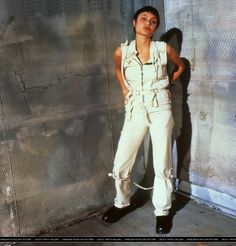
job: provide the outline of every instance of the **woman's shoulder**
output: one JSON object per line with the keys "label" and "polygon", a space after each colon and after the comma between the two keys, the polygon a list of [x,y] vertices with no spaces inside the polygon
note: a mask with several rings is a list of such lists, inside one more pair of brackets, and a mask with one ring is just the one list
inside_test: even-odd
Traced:
{"label": "woman's shoulder", "polygon": [[129,46],[130,44],[130,42],[128,42],[127,38],[126,41],[121,43],[120,46],[116,47],[114,53],[118,55],[122,53],[122,50]]}
{"label": "woman's shoulder", "polygon": [[119,46],[115,48],[114,52],[114,56],[117,57],[121,57],[122,53],[121,46]]}
{"label": "woman's shoulder", "polygon": [[152,41],[152,44],[154,48],[154,50],[158,50],[160,52],[166,52],[167,48],[167,44],[165,42],[161,41]]}
{"label": "woman's shoulder", "polygon": [[124,59],[128,57],[133,56],[135,54],[136,54],[135,44],[135,40],[133,40],[130,42],[128,42],[127,39],[125,43],[121,43],[121,45],[116,48],[115,47],[114,54],[115,58],[120,58]]}
{"label": "woman's shoulder", "polygon": [[167,45],[167,43],[163,41],[157,41],[159,40],[156,41],[152,41],[159,47],[166,47]]}

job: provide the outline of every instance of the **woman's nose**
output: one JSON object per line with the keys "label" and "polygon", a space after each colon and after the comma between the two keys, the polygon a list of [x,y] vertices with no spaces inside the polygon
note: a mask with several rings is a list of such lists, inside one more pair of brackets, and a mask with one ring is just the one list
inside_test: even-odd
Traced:
{"label": "woman's nose", "polygon": [[152,21],[147,19],[145,22],[146,25],[151,25],[152,23],[150,22]]}

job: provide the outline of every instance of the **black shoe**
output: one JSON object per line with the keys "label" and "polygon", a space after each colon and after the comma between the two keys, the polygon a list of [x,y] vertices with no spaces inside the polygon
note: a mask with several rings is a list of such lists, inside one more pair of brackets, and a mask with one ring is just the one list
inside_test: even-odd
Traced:
{"label": "black shoe", "polygon": [[165,234],[169,233],[172,227],[172,217],[169,215],[165,215],[167,216],[156,216],[156,233],[161,234]]}
{"label": "black shoe", "polygon": [[122,208],[118,208],[114,206],[113,206],[106,211],[102,217],[102,219],[104,222],[113,223],[117,221],[127,214],[128,213],[134,210],[134,206],[133,205],[129,205],[129,206]]}

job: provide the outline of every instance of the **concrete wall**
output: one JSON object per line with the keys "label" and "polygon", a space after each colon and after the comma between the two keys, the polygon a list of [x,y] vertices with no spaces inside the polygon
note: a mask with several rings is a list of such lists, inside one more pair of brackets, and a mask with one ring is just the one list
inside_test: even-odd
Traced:
{"label": "concrete wall", "polygon": [[178,178],[182,181],[180,184],[180,189],[204,200],[230,214],[236,215],[235,207],[236,203],[235,196],[236,198],[236,173],[235,169],[236,159],[234,148],[236,144],[235,111],[236,100],[235,97],[236,90],[235,55],[235,27],[234,22],[236,10],[236,2],[232,0],[218,0],[212,1],[208,0],[204,1],[194,0],[189,1],[175,0],[171,1],[165,0],[165,12],[166,30],[176,27],[182,31],[183,37],[181,56],[185,58],[186,64],[190,65],[189,76],[183,76],[182,81],[183,96],[182,115],[183,113],[181,134],[177,140],[177,148],[178,156],[177,160]]}
{"label": "concrete wall", "polygon": [[[132,38],[132,27],[130,21],[135,10],[149,1],[73,0],[34,0],[0,0],[0,17],[1,21],[0,32],[0,99],[1,103],[0,112],[0,160],[1,164],[0,181],[0,235],[4,236],[25,235],[32,234],[79,219],[83,218],[113,203],[114,193],[113,180],[107,177],[107,173],[112,170],[114,155],[124,116],[123,101],[118,83],[114,76],[113,51],[120,43]],[[144,173],[144,160],[142,147],[137,159],[137,166],[133,175],[138,182]]]}
{"label": "concrete wall", "polygon": [[[113,51],[120,43],[133,38],[132,26],[130,24],[134,11],[145,4],[151,4],[160,10],[162,22],[155,39],[173,27],[177,27],[183,34],[183,43],[178,38],[178,31],[171,32],[172,37],[168,40],[178,51],[182,47],[181,54],[184,58],[187,68],[185,73],[172,89],[175,122],[174,141],[174,156],[176,175],[181,182],[179,188],[197,197],[226,208],[226,212],[234,213],[235,209],[235,141],[235,59],[235,28],[232,24],[235,17],[235,4],[233,0],[199,1],[165,0],[165,14],[163,8],[163,1],[127,0],[79,0],[0,0],[0,103],[0,160],[1,164],[0,181],[0,235],[7,236],[33,234],[77,219],[81,219],[97,211],[112,203],[114,195],[113,180],[106,176],[112,170],[114,154],[122,125],[124,113],[120,88],[114,76]],[[133,175],[136,182],[142,179],[145,172],[144,166],[148,159],[148,148],[141,148]]]}

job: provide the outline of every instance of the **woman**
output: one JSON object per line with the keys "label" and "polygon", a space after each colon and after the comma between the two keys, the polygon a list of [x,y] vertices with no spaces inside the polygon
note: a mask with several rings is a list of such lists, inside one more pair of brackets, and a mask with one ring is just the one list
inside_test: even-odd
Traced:
{"label": "woman", "polygon": [[[136,156],[139,147],[147,131],[150,131],[153,148],[153,162],[155,174],[152,201],[155,208],[154,213],[156,217],[156,229],[157,233],[169,233],[171,226],[171,220],[169,214],[169,210],[171,207],[171,195],[172,191],[171,172],[171,138],[173,126],[173,120],[171,106],[171,98],[168,88],[170,82],[174,82],[184,70],[184,64],[172,47],[163,42],[156,42],[152,41],[152,36],[157,29],[159,24],[159,14],[157,10],[150,6],[145,6],[137,11],[133,19],[133,25],[136,37],[130,44],[124,44],[116,49],[114,54],[116,73],[117,78],[120,84],[125,100],[125,107],[126,111],[124,123],[115,157],[113,173],[109,175],[115,179],[116,195],[113,206],[103,215],[102,219],[106,222],[112,223],[118,220],[133,209],[130,200],[131,195],[130,188],[130,175]],[[169,80],[167,73],[167,58],[175,64],[177,68]]]}

